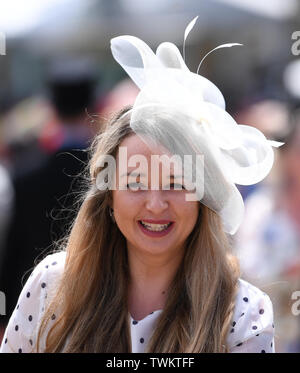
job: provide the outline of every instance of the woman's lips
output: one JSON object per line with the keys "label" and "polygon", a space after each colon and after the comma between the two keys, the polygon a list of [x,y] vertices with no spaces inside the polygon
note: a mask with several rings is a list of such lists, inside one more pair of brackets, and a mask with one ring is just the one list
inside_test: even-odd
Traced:
{"label": "woman's lips", "polygon": [[162,220],[146,219],[141,219],[143,220],[139,220],[141,221],[152,224],[168,224],[174,222],[170,220]]}
{"label": "woman's lips", "polygon": [[[142,221],[138,221],[138,225],[143,233],[148,236],[151,237],[157,237],[157,238],[165,236],[170,233],[174,226],[174,222],[173,222],[169,220],[159,220],[143,219]],[[143,222],[151,224],[170,224],[167,228],[161,231],[152,231],[146,228],[142,223]]]}

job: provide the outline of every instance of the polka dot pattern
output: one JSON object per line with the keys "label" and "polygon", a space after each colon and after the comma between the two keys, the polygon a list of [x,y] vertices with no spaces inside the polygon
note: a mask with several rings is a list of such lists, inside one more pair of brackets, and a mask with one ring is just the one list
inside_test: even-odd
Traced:
{"label": "polka dot pattern", "polygon": [[[233,316],[231,325],[234,326],[236,333],[231,333],[233,328],[229,329],[229,334],[227,340],[229,348],[231,344],[230,352],[234,353],[249,352],[266,353],[275,352],[274,339],[274,334],[273,311],[272,303],[268,295],[253,285],[239,278],[239,282],[240,287],[236,302],[235,310]],[[239,337],[241,334],[242,338]]]}
{"label": "polka dot pattern", "polygon": [[[11,316],[3,337],[1,345],[0,352],[9,352],[22,353],[35,352],[37,334],[39,322],[46,307],[46,300],[48,296],[48,291],[52,288],[48,285],[54,284],[59,275],[62,274],[66,253],[62,252],[49,255],[36,266],[24,286],[15,309]],[[55,322],[57,317],[56,313],[53,313],[51,317],[52,322]],[[41,345],[45,345],[43,340]]]}
{"label": "polka dot pattern", "polygon": [[[27,281],[20,295],[18,303],[5,331],[1,346],[0,352],[15,352],[19,353],[34,352],[36,341],[37,326],[46,308],[51,293],[52,285],[62,272],[65,260],[65,253],[56,253],[46,257],[35,269]],[[235,307],[228,330],[227,343],[230,352],[235,353],[251,352],[266,353],[275,352],[275,345],[274,341],[275,329],[271,299],[258,288],[239,278],[239,290],[236,297]],[[129,317],[131,331],[132,347],[132,352],[144,352],[152,333],[163,310],[157,310],[150,313],[140,320]],[[57,309],[50,318],[50,327],[58,320],[59,314]]]}

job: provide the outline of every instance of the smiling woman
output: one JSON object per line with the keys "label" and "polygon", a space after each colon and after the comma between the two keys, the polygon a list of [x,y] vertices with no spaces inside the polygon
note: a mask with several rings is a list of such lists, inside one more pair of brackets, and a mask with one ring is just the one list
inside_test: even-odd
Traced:
{"label": "smiling woman", "polygon": [[[205,78],[189,72],[178,50],[171,43],[162,43],[155,55],[147,45],[137,38],[125,36],[111,40],[113,54],[141,89],[133,107],[124,109],[111,120],[93,142],[88,170],[89,184],[78,213],[61,251],[48,256],[38,264],[23,289],[5,332],[0,351],[79,352],[153,352],[159,353],[240,352],[274,352],[274,331],[272,303],[267,294],[240,278],[239,263],[232,254],[227,233],[234,234],[242,221],[244,204],[235,184],[253,184],[265,178],[273,164],[273,153],[271,145],[261,132],[248,126],[239,126],[225,110],[224,98],[219,90]],[[190,162],[182,163],[175,161],[191,155]],[[157,165],[153,160],[164,160]]]}
{"label": "smiling woman", "polygon": [[[148,160],[159,149],[152,150],[135,135],[129,125],[130,111],[125,110],[108,124],[105,130],[97,136],[92,146],[92,155],[89,166],[90,184],[70,233],[66,240],[66,247],[60,252],[49,255],[36,267],[22,291],[16,308],[12,315],[4,336],[1,348],[2,352],[219,352],[269,352],[274,349],[272,305],[268,296],[253,286],[239,278],[238,263],[233,256],[219,215],[198,201],[186,201],[186,190],[162,189],[162,177],[159,190],[125,189],[99,190],[95,183],[100,170],[98,159],[102,154],[109,154],[116,159],[121,145],[127,148],[129,157],[134,154],[143,154]],[[116,176],[121,171],[117,162]]]}
{"label": "smiling woman", "polygon": [[[129,266],[132,270],[129,297],[131,314],[136,319],[142,319],[152,311],[162,307],[167,293],[163,291],[167,288],[181,261],[184,253],[186,240],[194,228],[199,214],[199,201],[185,202],[186,190],[174,190],[174,174],[167,175],[161,169],[160,178],[160,190],[153,190],[150,186],[146,188],[131,190],[119,190],[121,185],[117,185],[116,190],[112,192],[112,204],[116,224],[126,239],[127,243]],[[120,145],[128,149],[128,157],[138,154],[144,156],[148,160],[147,164],[152,165],[151,156],[160,154],[154,154],[155,150],[152,150],[135,134],[125,138]],[[143,175],[149,174],[148,181],[152,186],[152,167],[144,171]],[[163,173],[170,182],[170,188],[166,188],[167,180],[163,180]],[[121,172],[119,162],[117,168],[117,174]],[[161,186],[165,187],[164,191]],[[141,177],[139,182],[141,184]]]}

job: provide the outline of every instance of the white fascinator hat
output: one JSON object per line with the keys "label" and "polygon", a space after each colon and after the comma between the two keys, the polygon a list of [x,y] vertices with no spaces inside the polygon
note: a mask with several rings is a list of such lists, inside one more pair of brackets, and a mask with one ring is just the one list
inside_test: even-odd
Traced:
{"label": "white fascinator hat", "polygon": [[[155,54],[145,42],[133,36],[124,35],[111,39],[111,48],[113,56],[139,88],[140,91],[130,112],[130,125],[135,133],[141,137],[149,146],[161,145],[174,154],[181,156],[188,155],[192,156],[191,179],[195,186],[198,199],[202,203],[214,211],[221,217],[225,232],[232,234],[236,232],[242,221],[244,213],[244,203],[241,195],[235,184],[248,185],[257,183],[265,178],[271,170],[274,159],[274,153],[272,147],[277,147],[284,144],[266,139],[262,132],[252,126],[237,124],[233,117],[226,111],[224,98],[221,92],[211,81],[200,75],[189,70],[179,50],[174,44],[168,42],[160,43]],[[185,31],[184,42],[196,22],[197,17],[190,22]],[[220,48],[241,45],[236,43],[220,45],[208,53],[204,58],[213,51]],[[197,155],[203,155],[198,163]]]}

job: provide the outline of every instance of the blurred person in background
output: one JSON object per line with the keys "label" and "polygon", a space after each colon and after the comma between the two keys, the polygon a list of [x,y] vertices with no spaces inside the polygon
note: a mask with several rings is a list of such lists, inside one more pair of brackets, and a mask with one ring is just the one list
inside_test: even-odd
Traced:
{"label": "blurred person in background", "polygon": [[2,261],[5,239],[7,233],[7,229],[10,223],[12,209],[13,209],[14,198],[14,194],[12,182],[10,176],[8,172],[4,166],[0,164],[0,269],[1,267],[1,259]]}
{"label": "blurred person in background", "polygon": [[[12,182],[8,171],[4,166],[0,164],[0,272],[2,267],[2,260],[5,247],[4,246],[8,228],[11,220],[11,213],[13,209],[14,199],[14,194]],[[0,287],[0,292],[4,294],[5,303],[0,303],[0,317],[3,317],[6,313],[6,304],[5,293]],[[0,329],[0,341],[2,338],[3,330]]]}
{"label": "blurred person in background", "polygon": [[[87,154],[85,149],[89,146],[89,142],[93,135],[88,113],[93,107],[96,80],[94,66],[90,60],[78,58],[79,59],[62,59],[51,64],[48,77],[48,84],[51,101],[56,117],[56,121],[50,121],[41,134],[35,147],[33,165],[28,165],[27,170],[15,171],[13,183],[15,194],[15,205],[6,243],[2,251],[2,267],[0,275],[0,289],[6,293],[7,317],[1,317],[2,324],[6,324],[19,295],[26,274],[34,265],[35,260],[38,256],[51,248],[52,243],[59,239],[71,217],[76,197],[75,177],[80,174],[87,160]],[[21,163],[19,162],[12,166],[17,170]],[[76,182],[80,180],[76,178]]]}
{"label": "blurred person in background", "polygon": [[108,119],[117,112],[123,109],[124,107],[133,105],[137,96],[139,92],[137,87],[130,79],[126,78],[117,83],[110,92],[107,93],[100,103],[101,107],[99,107],[100,119],[101,122],[107,122]]}
{"label": "blurred person in background", "polygon": [[[283,102],[274,99],[266,98],[260,99],[252,98],[253,102],[251,104],[251,98],[249,97],[250,102],[242,108],[237,111],[236,115],[238,123],[253,126],[261,131],[266,137],[281,141],[286,137],[289,131],[289,113],[287,105]],[[261,183],[255,184],[249,186],[247,185],[239,185],[238,188],[242,195],[245,201],[251,194],[265,183],[265,180]],[[271,179],[276,177],[276,169],[274,168],[271,173],[271,175],[267,178],[268,182],[272,182]]]}
{"label": "blurred person in background", "polygon": [[293,302],[292,293],[300,289],[300,116],[298,112],[295,123],[285,141],[285,145],[279,148],[276,176],[272,181],[259,186],[247,199],[245,203],[245,218],[240,230],[235,237],[235,248],[240,260],[242,270],[245,278],[266,289],[270,293],[276,311],[275,318],[279,319],[277,331],[278,335],[278,352],[300,352],[300,319],[293,314],[291,309]]}

